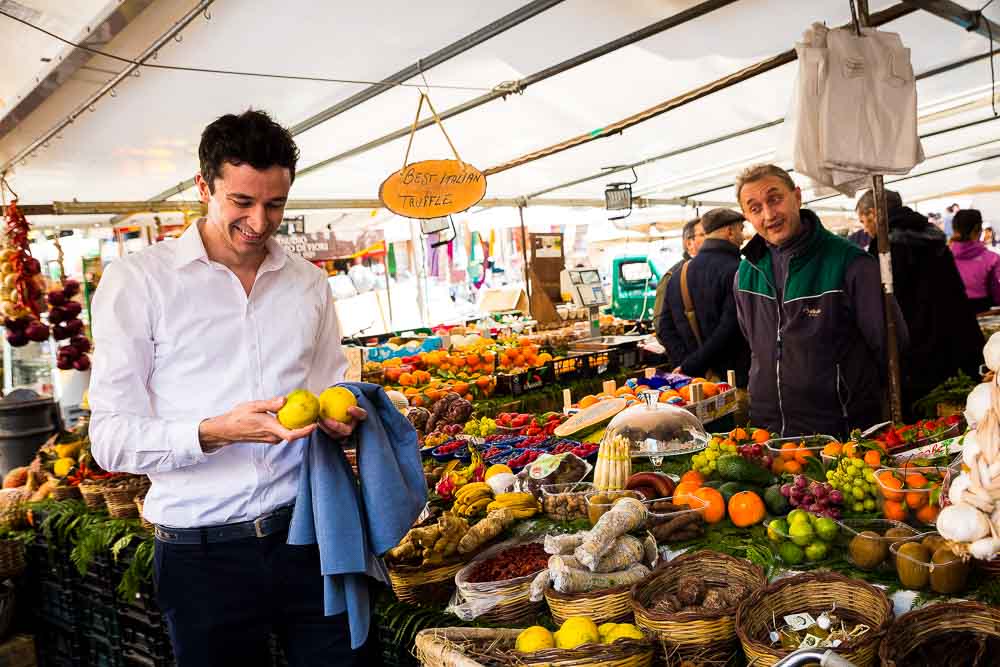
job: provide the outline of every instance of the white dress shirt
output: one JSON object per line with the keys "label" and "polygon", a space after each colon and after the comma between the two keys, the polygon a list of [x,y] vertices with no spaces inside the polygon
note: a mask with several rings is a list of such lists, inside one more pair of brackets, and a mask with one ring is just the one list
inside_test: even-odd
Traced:
{"label": "white dress shirt", "polygon": [[249,298],[234,272],[207,257],[198,224],[192,224],[179,239],[163,242],[111,263],[104,272],[92,304],[94,352],[89,399],[92,412],[90,431],[93,456],[104,469],[149,475],[152,485],[144,504],[144,516],[153,523],[176,527],[201,527],[253,519],[295,500],[302,453],[301,444],[234,443],[209,454],[202,452],[198,434],[199,423],[248,401],[272,399],[303,387],[317,393],[343,379],[346,367],[333,300],[324,271],[282,249],[272,238],[267,243],[268,254],[258,271]]}

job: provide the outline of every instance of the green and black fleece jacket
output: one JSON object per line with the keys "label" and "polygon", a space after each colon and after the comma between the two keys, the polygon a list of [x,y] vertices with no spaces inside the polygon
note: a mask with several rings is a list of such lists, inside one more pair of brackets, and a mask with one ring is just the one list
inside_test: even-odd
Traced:
{"label": "green and black fleece jacket", "polygon": [[[814,212],[801,209],[802,234],[780,248],[768,244],[758,234],[745,246],[735,285],[739,323],[752,351],[749,385],[751,422],[786,437],[820,433],[843,437],[855,428],[866,428],[881,420],[887,361],[883,302],[877,260],[856,246],[826,230]],[[897,308],[901,346],[906,344],[905,326]]]}

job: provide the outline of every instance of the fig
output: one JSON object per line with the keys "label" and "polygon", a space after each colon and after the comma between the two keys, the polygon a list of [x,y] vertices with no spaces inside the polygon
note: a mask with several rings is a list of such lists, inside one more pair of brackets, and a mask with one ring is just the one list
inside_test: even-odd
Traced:
{"label": "fig", "polygon": [[52,337],[57,341],[66,339],[70,338],[73,334],[69,332],[64,322],[60,322],[52,327]]}
{"label": "fig", "polygon": [[82,353],[89,352],[92,346],[90,340],[86,337],[82,335],[75,335],[70,340],[70,345]]}
{"label": "fig", "polygon": [[83,330],[83,322],[78,319],[72,319],[62,323],[70,337],[71,336],[78,334]]}
{"label": "fig", "polygon": [[35,321],[28,325],[24,332],[27,338],[32,341],[38,342],[42,342],[48,339],[50,334],[49,327],[39,321]]}
{"label": "fig", "polygon": [[63,292],[66,297],[70,299],[80,292],[80,283],[77,281],[72,279],[68,279],[63,282]]}
{"label": "fig", "polygon": [[69,319],[66,309],[60,306],[53,306],[48,313],[48,319],[50,324],[56,324]]}
{"label": "fig", "polygon": [[8,343],[13,347],[20,347],[26,345],[29,341],[29,340],[23,331],[16,331],[12,330],[7,332],[6,337]]}
{"label": "fig", "polygon": [[75,318],[79,315],[82,310],[82,306],[80,302],[74,301],[67,301],[64,307],[67,317],[66,319],[71,319]]}
{"label": "fig", "polygon": [[61,306],[65,304],[67,300],[65,295],[62,290],[51,290],[47,295],[47,300],[50,305],[55,306]]}
{"label": "fig", "polygon": [[83,354],[80,358],[73,362],[73,366],[76,370],[81,371],[85,371],[89,369],[91,365],[89,357]]}

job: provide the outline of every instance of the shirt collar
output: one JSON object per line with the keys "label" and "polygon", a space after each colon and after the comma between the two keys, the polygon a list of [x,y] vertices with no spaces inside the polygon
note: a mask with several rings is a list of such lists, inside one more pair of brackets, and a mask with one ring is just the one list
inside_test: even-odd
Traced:
{"label": "shirt collar", "polygon": [[[209,261],[202,238],[198,221],[191,224],[175,242],[174,268],[181,268],[199,260]],[[272,237],[267,240],[265,244],[268,252],[260,268],[261,273],[274,270],[280,270],[285,264],[287,260],[287,254],[284,248]]]}

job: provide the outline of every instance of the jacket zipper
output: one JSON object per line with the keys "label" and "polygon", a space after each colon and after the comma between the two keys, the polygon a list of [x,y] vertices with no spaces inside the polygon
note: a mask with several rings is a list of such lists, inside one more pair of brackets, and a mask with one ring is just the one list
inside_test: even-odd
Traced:
{"label": "jacket zipper", "polygon": [[[776,335],[776,384],[779,413],[781,417],[781,437],[784,437],[786,428],[786,422],[782,399],[781,384],[782,331],[783,295],[782,300],[775,298],[778,315],[778,321]],[[748,262],[752,267],[759,272],[767,284],[776,292],[774,285],[768,279],[765,273],[752,262]],[[788,276],[786,275],[785,287],[787,288],[787,282]]]}
{"label": "jacket zipper", "polygon": [[847,386],[846,381],[842,381],[841,366],[838,362],[836,366],[837,378],[836,386],[838,399],[841,405],[843,418],[845,423],[845,429],[849,429],[849,421],[847,405],[841,393],[841,385],[843,384],[850,391]]}

